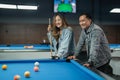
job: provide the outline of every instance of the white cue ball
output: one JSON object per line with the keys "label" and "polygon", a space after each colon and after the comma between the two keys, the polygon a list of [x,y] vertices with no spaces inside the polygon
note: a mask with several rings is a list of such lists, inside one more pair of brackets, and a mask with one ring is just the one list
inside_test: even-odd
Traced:
{"label": "white cue ball", "polygon": [[39,66],[39,62],[35,62],[34,65],[35,66]]}

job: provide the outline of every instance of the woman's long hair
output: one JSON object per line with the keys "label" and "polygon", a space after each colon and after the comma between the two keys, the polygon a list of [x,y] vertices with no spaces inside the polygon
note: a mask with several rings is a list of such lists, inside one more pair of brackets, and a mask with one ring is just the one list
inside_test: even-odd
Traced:
{"label": "woman's long hair", "polygon": [[[52,34],[53,36],[56,40],[57,42],[60,36],[60,30],[64,28],[64,27],[68,27],[68,25],[64,17],[62,16],[64,15],[62,15],[58,13],[53,16],[52,27]],[[58,16],[61,18],[62,22],[62,26],[60,28],[56,27],[55,21],[57,20],[55,20],[57,15]]]}

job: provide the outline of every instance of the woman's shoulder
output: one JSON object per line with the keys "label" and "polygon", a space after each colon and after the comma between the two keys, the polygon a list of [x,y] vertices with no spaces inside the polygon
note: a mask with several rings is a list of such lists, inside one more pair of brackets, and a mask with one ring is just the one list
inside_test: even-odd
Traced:
{"label": "woman's shoulder", "polygon": [[71,27],[67,27],[62,30],[63,34],[72,34],[73,33],[73,29]]}
{"label": "woman's shoulder", "polygon": [[65,27],[64,30],[69,31],[73,31],[72,27],[68,26],[69,27]]}

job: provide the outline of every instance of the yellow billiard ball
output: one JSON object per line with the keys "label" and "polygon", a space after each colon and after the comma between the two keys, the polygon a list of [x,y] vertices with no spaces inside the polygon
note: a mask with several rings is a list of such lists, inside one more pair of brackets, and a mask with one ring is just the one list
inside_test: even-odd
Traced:
{"label": "yellow billiard ball", "polygon": [[2,64],[2,69],[5,70],[7,69],[7,65],[5,63],[3,66]]}
{"label": "yellow billiard ball", "polygon": [[29,71],[25,71],[24,76],[26,77],[30,77],[30,72]]}
{"label": "yellow billiard ball", "polygon": [[24,48],[28,48],[28,46],[24,46]]}

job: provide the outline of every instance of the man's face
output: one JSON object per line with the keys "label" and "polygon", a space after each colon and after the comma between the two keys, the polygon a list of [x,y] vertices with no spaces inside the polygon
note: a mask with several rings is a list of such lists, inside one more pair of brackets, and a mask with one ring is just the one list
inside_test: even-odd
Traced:
{"label": "man's face", "polygon": [[91,19],[86,18],[86,15],[83,15],[79,17],[79,23],[82,29],[86,29],[90,26],[91,22]]}

